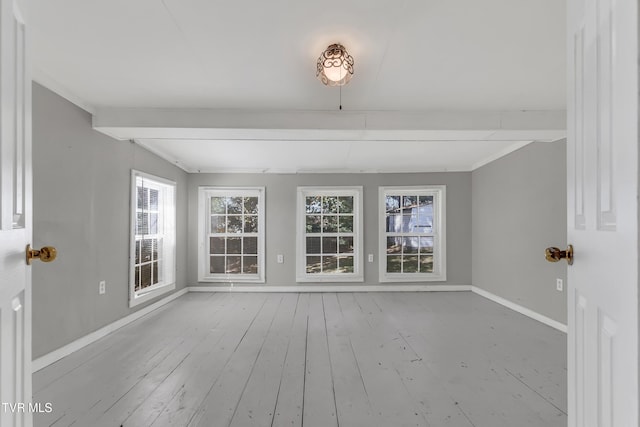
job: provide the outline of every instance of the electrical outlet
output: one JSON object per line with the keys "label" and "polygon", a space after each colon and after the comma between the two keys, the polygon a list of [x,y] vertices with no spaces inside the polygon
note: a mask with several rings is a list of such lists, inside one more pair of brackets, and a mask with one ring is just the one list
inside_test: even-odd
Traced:
{"label": "electrical outlet", "polygon": [[278,254],[277,257],[277,263],[282,264],[284,263],[284,255],[282,254]]}
{"label": "electrical outlet", "polygon": [[559,278],[557,278],[556,281],[556,287],[557,291],[563,291],[563,280]]}
{"label": "electrical outlet", "polygon": [[368,254],[368,262],[370,263],[374,262],[374,255],[372,254]]}
{"label": "electrical outlet", "polygon": [[105,294],[106,290],[106,280],[105,282],[104,280],[99,282],[99,294]]}

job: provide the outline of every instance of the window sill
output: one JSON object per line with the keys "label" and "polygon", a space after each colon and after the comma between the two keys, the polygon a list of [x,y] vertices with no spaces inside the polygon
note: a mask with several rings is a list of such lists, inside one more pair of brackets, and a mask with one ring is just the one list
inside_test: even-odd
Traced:
{"label": "window sill", "polygon": [[157,297],[167,293],[175,289],[176,287],[175,283],[170,283],[153,289],[148,291],[144,291],[134,294],[133,298],[130,299],[129,303],[129,307],[131,308],[143,303],[151,300]]}
{"label": "window sill", "polygon": [[363,275],[352,275],[348,276],[340,275],[314,275],[312,276],[307,276],[297,277],[296,280],[297,283],[339,283],[346,282],[350,283],[357,282],[364,282],[364,278]]}
{"label": "window sill", "polygon": [[446,281],[446,275],[444,274],[437,275],[433,274],[418,274],[396,275],[387,275],[381,274],[379,281],[385,283],[396,282],[400,283],[413,282],[415,283],[420,282],[433,282],[435,281],[442,282]]}
{"label": "window sill", "polygon": [[198,280],[200,282],[225,283],[233,284],[234,283],[265,283],[264,278],[260,277],[249,277],[245,278],[239,277],[231,277],[227,276],[219,277],[214,277],[206,276],[204,277],[199,277]]}

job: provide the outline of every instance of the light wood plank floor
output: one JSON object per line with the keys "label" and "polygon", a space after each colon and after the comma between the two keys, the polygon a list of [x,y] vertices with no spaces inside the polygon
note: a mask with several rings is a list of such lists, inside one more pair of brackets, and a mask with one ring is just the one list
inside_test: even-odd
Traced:
{"label": "light wood plank floor", "polygon": [[224,427],[228,426],[383,427],[420,426],[485,427],[566,426],[566,335],[469,292],[427,292],[423,293],[357,293],[267,294],[191,293],[34,374],[34,402],[52,402],[53,413],[35,415],[35,426],[111,427],[180,426]]}

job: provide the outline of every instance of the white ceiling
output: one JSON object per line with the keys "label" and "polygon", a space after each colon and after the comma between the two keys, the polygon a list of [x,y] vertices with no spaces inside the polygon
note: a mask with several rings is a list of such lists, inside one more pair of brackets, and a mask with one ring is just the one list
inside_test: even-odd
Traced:
{"label": "white ceiling", "polygon": [[[561,114],[565,107],[565,1],[557,0],[366,0],[312,2],[295,0],[135,0],[88,1],[84,0],[31,0],[30,17],[35,79],[95,114],[99,122],[101,110],[155,111],[169,122],[195,109],[231,114],[311,111],[317,114],[336,115],[340,90],[325,87],[315,79],[315,60],[329,43],[342,42],[355,58],[355,77],[342,91],[343,112],[378,111],[405,114],[440,111],[448,114],[493,112],[548,111]],[[149,124],[141,120],[114,131],[115,123],[106,124],[119,138],[131,138],[188,170],[387,170],[389,161],[399,165],[392,170],[440,170],[480,164],[527,142],[562,138],[563,128],[533,124],[516,130],[536,130],[523,137],[517,131],[510,140],[473,139],[422,135],[422,139],[392,138],[366,144],[368,124],[360,125],[361,134],[344,142],[321,132],[315,138],[329,140],[344,157],[315,156],[315,162],[308,163],[307,143],[284,147],[285,142],[268,137],[275,126],[234,125],[228,129],[252,129],[252,138],[203,137],[193,140],[193,126],[172,127],[173,133],[152,132],[154,137],[140,137]],[[429,124],[425,129],[447,132],[460,129],[449,124]],[[412,154],[432,151],[441,157],[420,161]],[[297,129],[315,130],[322,120],[306,122]],[[483,124],[469,129],[498,131],[503,127]],[[169,128],[157,119],[152,126],[157,130]],[[321,128],[324,133],[334,131],[340,127]],[[403,131],[397,126],[391,126],[389,132]],[[226,128],[218,122],[211,128]],[[199,122],[199,130],[210,127]]]}

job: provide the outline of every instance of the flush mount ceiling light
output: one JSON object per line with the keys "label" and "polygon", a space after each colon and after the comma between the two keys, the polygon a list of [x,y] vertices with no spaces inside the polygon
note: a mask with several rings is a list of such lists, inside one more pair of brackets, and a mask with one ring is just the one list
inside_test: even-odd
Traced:
{"label": "flush mount ceiling light", "polygon": [[354,72],[353,68],[354,62],[353,56],[349,55],[344,46],[340,44],[331,44],[326,50],[322,52],[317,62],[316,76],[324,85],[333,86],[342,86],[348,83],[352,77]]}

